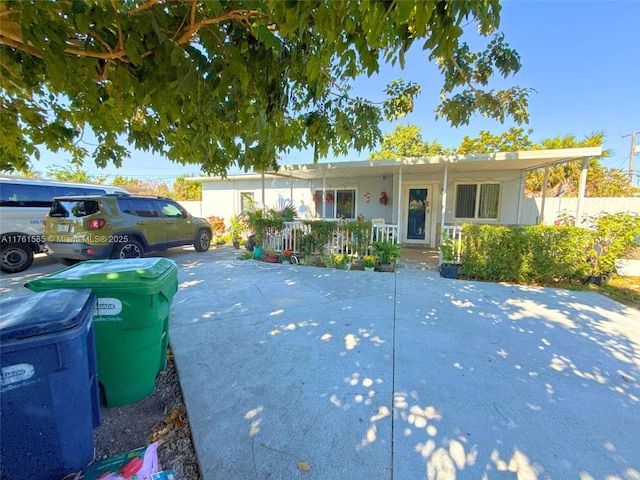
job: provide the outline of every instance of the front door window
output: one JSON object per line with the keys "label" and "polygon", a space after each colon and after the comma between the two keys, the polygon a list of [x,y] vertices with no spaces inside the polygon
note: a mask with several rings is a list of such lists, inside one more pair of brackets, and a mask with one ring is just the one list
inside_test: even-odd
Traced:
{"label": "front door window", "polygon": [[407,240],[426,240],[426,214],[429,203],[427,199],[428,193],[428,189],[424,188],[410,188],[408,192],[408,198],[407,233]]}

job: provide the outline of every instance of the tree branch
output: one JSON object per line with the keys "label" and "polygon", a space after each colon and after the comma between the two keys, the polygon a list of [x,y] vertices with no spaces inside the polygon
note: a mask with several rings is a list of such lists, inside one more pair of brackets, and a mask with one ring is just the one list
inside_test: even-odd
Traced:
{"label": "tree branch", "polygon": [[7,36],[0,30],[0,44],[4,44],[29,54],[33,56],[42,59],[44,55],[39,51],[33,47],[26,45],[20,40],[15,40]]}
{"label": "tree branch", "polygon": [[201,28],[207,25],[216,24],[229,20],[235,21],[239,19],[244,19],[245,22],[248,22],[248,18],[254,16],[260,16],[266,18],[270,17],[268,14],[254,10],[234,10],[218,17],[206,19],[190,25],[183,34],[177,41],[178,44],[183,44],[188,42],[193,35]]}
{"label": "tree branch", "polygon": [[191,11],[190,24],[193,25],[195,24],[196,12],[197,8],[197,0],[192,0]]}
{"label": "tree branch", "polygon": [[123,50],[124,48],[123,34],[121,26],[118,17],[118,11],[115,2],[115,0],[111,0],[111,5],[114,11],[114,17],[118,32],[118,50]]}
{"label": "tree branch", "polygon": [[[190,16],[191,24],[181,33],[182,27],[176,31],[176,36],[180,36],[175,43],[182,45],[189,42],[194,34],[200,29],[208,25],[218,24],[227,21],[236,21],[248,29],[250,28],[249,18],[256,16],[268,18],[269,14],[255,10],[234,10],[214,18],[209,18],[196,22],[197,0],[193,0]],[[106,60],[117,60],[129,63],[124,46],[124,32],[116,15],[115,22],[118,33],[118,43],[115,49],[106,42],[96,33],[92,31],[91,35],[109,51],[104,52],[94,51],[72,46],[65,49],[65,53],[78,56]],[[0,23],[0,44],[4,44],[39,58],[44,58],[42,52],[24,42],[19,25],[15,22],[5,22]],[[159,0],[150,0],[144,4],[130,12],[129,15],[152,8]],[[116,14],[118,12],[115,0],[109,0]],[[16,12],[10,10],[1,12],[3,16]],[[154,52],[148,51],[140,56],[145,58]],[[69,39],[67,43],[72,43],[74,39]]]}
{"label": "tree branch", "polygon": [[455,68],[458,73],[463,79],[464,81],[468,86],[474,93],[477,93],[477,90],[470,80],[465,74],[454,56],[450,57],[450,58],[453,63]]}
{"label": "tree branch", "polygon": [[8,73],[16,79],[21,81],[21,77],[16,74],[9,66],[0,60],[0,67],[4,68]]}
{"label": "tree branch", "polygon": [[158,3],[158,0],[149,0],[148,2],[136,8],[129,12],[129,15],[134,15],[142,11],[150,9],[157,3]]}

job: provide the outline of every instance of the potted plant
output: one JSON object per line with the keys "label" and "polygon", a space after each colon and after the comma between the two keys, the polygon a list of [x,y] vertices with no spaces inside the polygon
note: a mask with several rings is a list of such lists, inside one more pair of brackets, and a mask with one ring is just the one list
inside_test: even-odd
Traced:
{"label": "potted plant", "polygon": [[400,256],[401,244],[390,241],[382,242],[384,241],[375,241],[373,247],[373,253],[377,260],[379,265],[378,267],[380,271],[385,271],[394,272],[394,265],[396,261]]}
{"label": "potted plant", "polygon": [[278,253],[277,252],[275,248],[271,247],[265,247],[262,252],[266,262],[271,263],[278,263],[279,259]]}
{"label": "potted plant", "polygon": [[245,218],[240,215],[236,214],[231,218],[230,223],[230,232],[233,245],[235,249],[240,249],[240,239],[247,228]]}
{"label": "potted plant", "polygon": [[351,257],[346,254],[338,254],[331,252],[326,258],[326,265],[331,268],[341,269],[348,270],[351,264]]}
{"label": "potted plant", "polygon": [[441,235],[440,254],[440,275],[445,278],[449,278],[454,279],[458,277],[459,271],[459,265],[456,252],[456,246],[454,240],[448,235],[446,231],[443,231]]}
{"label": "potted plant", "polygon": [[362,259],[362,264],[365,271],[374,271],[375,266],[376,262],[376,257],[371,255],[364,255]]}
{"label": "potted plant", "polygon": [[293,254],[293,250],[285,250],[280,254],[280,259],[281,263],[286,264],[291,264],[291,258]]}

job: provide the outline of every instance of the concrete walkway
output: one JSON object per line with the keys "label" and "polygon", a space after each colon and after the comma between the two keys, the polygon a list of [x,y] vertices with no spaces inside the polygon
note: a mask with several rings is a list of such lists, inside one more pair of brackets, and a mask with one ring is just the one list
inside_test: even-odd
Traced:
{"label": "concrete walkway", "polygon": [[568,479],[640,479],[640,313],[594,293],[442,279],[433,271],[407,268],[394,274],[279,265],[235,260],[233,250],[224,248],[203,255],[190,252],[171,257],[178,262],[180,287],[172,305],[170,336],[204,479],[457,479]]}
{"label": "concrete walkway", "polygon": [[[200,254],[186,247],[162,253],[178,263],[180,288],[172,303],[170,336],[204,480],[293,479],[351,480],[476,479],[604,479],[639,480],[640,471],[640,313],[595,293],[441,279],[436,272],[416,267],[400,268],[396,274],[279,265],[236,260],[234,250],[225,247]],[[29,280],[62,268],[51,259],[37,258],[33,268],[22,274],[0,276],[1,295],[30,294],[22,285]]]}

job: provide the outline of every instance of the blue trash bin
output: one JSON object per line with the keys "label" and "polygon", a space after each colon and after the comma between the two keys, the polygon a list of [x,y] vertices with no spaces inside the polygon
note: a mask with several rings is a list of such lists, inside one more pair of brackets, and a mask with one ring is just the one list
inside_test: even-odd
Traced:
{"label": "blue trash bin", "polygon": [[10,480],[43,480],[60,479],[68,474],[82,470],[94,458],[93,427],[100,424],[100,401],[97,374],[93,321],[96,299],[90,289],[76,290],[49,290],[24,296],[0,300],[0,360],[1,374],[0,393],[1,399],[0,422],[0,477]]}

